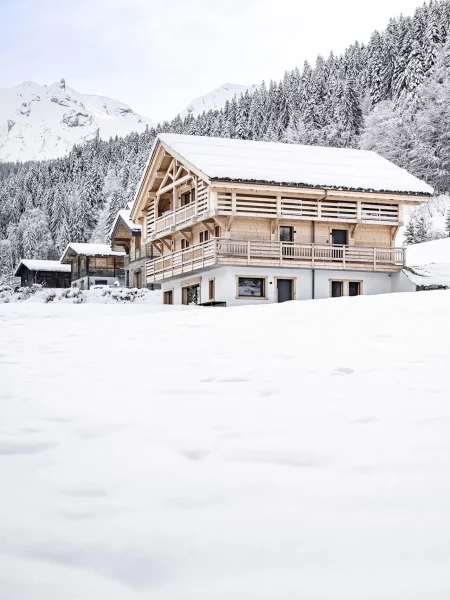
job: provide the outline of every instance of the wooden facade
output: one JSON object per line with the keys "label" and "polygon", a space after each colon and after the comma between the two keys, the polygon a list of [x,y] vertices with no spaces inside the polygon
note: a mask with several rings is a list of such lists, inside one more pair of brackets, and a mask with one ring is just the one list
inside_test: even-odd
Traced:
{"label": "wooden facade", "polygon": [[[57,261],[21,261],[16,270],[15,276],[20,277],[22,287],[29,287],[35,284],[40,284],[47,288],[67,288],[71,286],[71,273],[64,268],[64,265],[59,265],[59,268],[51,267],[46,268],[44,263],[46,262],[53,263]],[[42,263],[38,266],[33,266],[33,262]]]}
{"label": "wooden facade", "polygon": [[93,244],[76,243],[68,245],[61,259],[62,263],[71,265],[71,285],[79,287],[82,289],[90,289],[92,285],[119,285],[123,286],[125,283],[125,274],[124,265],[125,253],[112,250],[107,245],[101,244]]}

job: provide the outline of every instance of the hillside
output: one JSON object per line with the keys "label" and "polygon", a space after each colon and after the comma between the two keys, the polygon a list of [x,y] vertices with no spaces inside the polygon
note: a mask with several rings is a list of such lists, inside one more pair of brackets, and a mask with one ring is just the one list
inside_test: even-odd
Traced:
{"label": "hillside", "polygon": [[[448,292],[422,292],[224,309],[94,305],[0,304],[1,331],[0,368],[2,415],[0,478],[4,482],[0,515],[2,571],[0,591],[1,598],[44,600],[60,598],[62,588],[67,600],[99,598],[114,600],[293,600],[350,600],[443,600],[449,597],[450,414]],[[132,381],[142,382],[138,393],[129,393]],[[133,352],[109,351],[113,348],[133,348]],[[146,369],[136,356],[146,356]]]}
{"label": "hillside", "polygon": [[[256,140],[373,150],[432,186],[445,208],[450,191],[450,36],[450,0],[437,0],[419,7],[413,17],[393,17],[383,32],[375,31],[367,45],[355,42],[339,56],[318,57],[314,66],[305,63],[302,69],[289,70],[281,82],[263,83],[252,91],[225,101],[224,108],[204,111],[197,117],[191,113],[142,132],[107,141],[96,139],[76,147],[66,156],[55,161],[20,164],[0,163],[0,272],[10,271],[19,258],[57,258],[67,241],[105,241],[115,213],[133,199],[135,188],[155,137],[160,132],[168,132]],[[437,229],[442,235],[446,215],[439,209],[427,218],[420,214],[412,223],[414,242],[435,238]],[[404,238],[409,239],[411,235],[404,231]]]}
{"label": "hillside", "polygon": [[63,80],[48,86],[42,85],[32,82],[26,82],[11,88],[0,88],[0,161],[10,161],[45,160],[59,157],[68,153],[75,144],[82,144],[94,139],[97,134],[106,140],[117,135],[123,137],[132,131],[143,132],[147,126],[155,125],[151,120],[136,113],[126,104],[106,97],[82,94],[67,86]]}

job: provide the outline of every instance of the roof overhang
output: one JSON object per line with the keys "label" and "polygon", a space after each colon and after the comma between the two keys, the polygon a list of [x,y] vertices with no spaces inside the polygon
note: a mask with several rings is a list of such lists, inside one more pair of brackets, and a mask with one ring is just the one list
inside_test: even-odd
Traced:
{"label": "roof overhang", "polygon": [[274,194],[278,192],[299,194],[316,198],[341,199],[357,199],[368,198],[372,200],[400,202],[407,204],[415,205],[427,200],[431,197],[431,194],[427,194],[407,192],[376,191],[367,189],[349,189],[338,187],[315,186],[315,187],[287,182],[283,183],[251,180],[237,180],[212,178],[211,182],[212,188],[236,190],[244,188],[258,192],[268,191]]}

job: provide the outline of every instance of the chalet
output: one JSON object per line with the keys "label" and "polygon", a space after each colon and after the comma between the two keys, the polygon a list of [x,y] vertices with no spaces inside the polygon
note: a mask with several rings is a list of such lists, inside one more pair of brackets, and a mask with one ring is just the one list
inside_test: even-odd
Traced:
{"label": "chalet", "polygon": [[125,281],[124,262],[125,253],[113,250],[106,244],[76,243],[71,243],[66,248],[61,258],[61,263],[65,265],[70,265],[71,275],[71,285],[86,290],[90,289],[92,285],[113,285],[115,284],[124,285]]}
{"label": "chalet", "polygon": [[20,277],[22,287],[28,287],[37,283],[49,288],[67,288],[71,286],[70,266],[62,264],[58,261],[46,260],[22,259],[19,264],[15,272],[15,277]]}
{"label": "chalet", "polygon": [[142,288],[147,287],[161,287],[157,284],[147,284],[145,271],[146,267],[146,260],[155,258],[160,255],[151,243],[144,246],[141,245],[141,225],[131,221],[130,216],[130,208],[118,212],[110,231],[111,248],[116,251],[122,251],[126,254],[124,258],[125,284],[128,287]]}
{"label": "chalet", "polygon": [[428,185],[373,152],[359,150],[166,134],[160,134],[156,139],[136,194],[130,218],[133,223],[141,226],[141,249],[153,246],[161,256],[146,259],[146,283],[161,282],[164,302],[168,304],[205,304],[224,303],[230,305],[392,292],[392,275],[402,270],[405,263],[405,249],[395,247],[395,238],[402,221],[402,213],[404,205],[417,205],[429,198],[433,191]]}

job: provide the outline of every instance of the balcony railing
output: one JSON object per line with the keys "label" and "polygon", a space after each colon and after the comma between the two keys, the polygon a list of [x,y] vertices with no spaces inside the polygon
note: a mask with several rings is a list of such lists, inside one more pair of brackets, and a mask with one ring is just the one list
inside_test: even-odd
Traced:
{"label": "balcony railing", "polygon": [[147,258],[151,259],[155,258],[160,255],[157,251],[150,243],[142,245],[140,249],[135,250],[131,250],[129,255],[124,257],[124,265],[126,268],[130,266],[131,263]]}
{"label": "balcony railing", "polygon": [[147,262],[147,280],[151,282],[178,275],[216,264],[224,264],[278,267],[330,269],[395,272],[401,270],[405,263],[405,250],[401,248],[382,248],[355,246],[305,244],[271,241],[249,241],[215,238],[207,242],[175,252],[163,257]]}
{"label": "balcony railing", "polygon": [[283,218],[291,220],[314,220],[332,222],[341,222],[398,226],[400,222],[399,206],[396,204],[351,200],[310,199],[292,196],[268,196],[252,194],[219,192],[208,209],[205,190],[197,203],[193,203],[170,212],[150,222],[149,231],[156,236],[168,233],[176,229],[190,224],[207,215],[229,215],[246,217]]}
{"label": "balcony railing", "polygon": [[158,234],[169,231],[173,228],[184,224],[194,220],[194,219],[205,211],[204,210],[200,213],[194,202],[186,206],[176,209],[174,214],[173,211],[163,216],[156,219],[155,224],[155,233]]}

